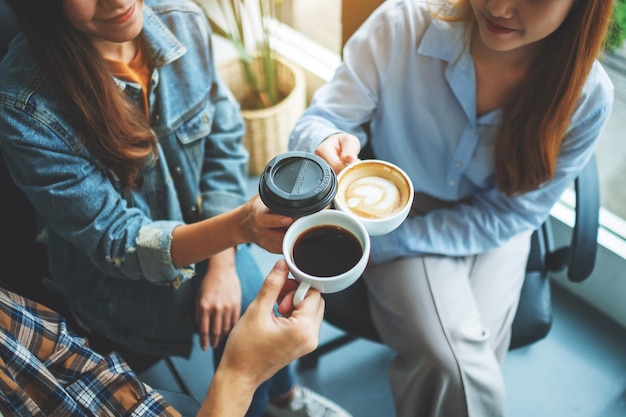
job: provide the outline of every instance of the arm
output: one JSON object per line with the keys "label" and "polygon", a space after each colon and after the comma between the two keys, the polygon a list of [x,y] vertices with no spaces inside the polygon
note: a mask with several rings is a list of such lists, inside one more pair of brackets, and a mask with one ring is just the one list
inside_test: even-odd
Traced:
{"label": "arm", "polygon": [[[256,194],[245,204],[235,209],[214,217],[192,224],[180,225],[173,230],[171,246],[172,263],[176,266],[181,267],[201,261],[226,249],[234,247],[239,244],[253,242],[273,253],[281,253],[282,238],[287,227],[293,222],[292,218],[271,213]],[[206,238],[210,235],[214,238]]]}
{"label": "arm", "polygon": [[[374,12],[357,31],[344,48],[344,58],[331,81],[323,85],[315,92],[311,104],[295,125],[289,139],[289,149],[320,153],[318,147],[330,136],[337,133],[348,133],[356,137],[362,147],[367,141],[367,130],[365,126],[370,123],[376,112],[385,80],[389,77],[388,70],[390,65],[395,59],[399,49],[406,48],[405,41],[397,37],[398,24],[392,12],[395,7],[394,2],[383,2],[382,6]],[[338,159],[330,153],[322,155],[336,171],[351,160],[349,156],[347,160]],[[398,14],[404,13],[398,9]]]}
{"label": "arm", "polygon": [[[251,401],[254,392],[259,385],[284,366],[314,349],[318,345],[319,330],[323,319],[324,303],[318,291],[309,292],[302,303],[294,310],[292,301],[296,282],[287,279],[288,268],[283,260],[277,262],[273,269],[267,277],[257,297],[248,308],[229,336],[225,352],[212,381],[209,390],[198,415],[202,417],[244,415]],[[274,315],[273,310],[278,299],[281,316]]]}
{"label": "arm", "polygon": [[164,282],[193,273],[180,269],[240,244],[253,242],[273,253],[280,253],[284,229],[291,224],[293,219],[270,213],[257,196],[232,210],[194,224],[186,225],[180,221],[150,219],[139,209],[131,206],[122,195],[110,173],[93,160],[76,141],[76,136],[69,130],[53,130],[39,120],[40,114],[29,114],[4,106],[0,120],[0,128],[4,133],[0,141],[0,147],[8,169],[15,183],[27,196],[46,224],[64,239],[83,250],[100,270],[109,275],[129,279],[146,279],[152,282]]}
{"label": "arm", "polygon": [[[473,195],[470,202],[432,210],[407,219],[397,230],[388,235],[372,238],[372,260],[376,263],[387,261],[405,254],[434,253],[455,256],[465,256],[479,253],[502,244],[512,236],[525,230],[535,230],[547,217],[551,209],[566,188],[570,186],[591,157],[597,140],[611,108],[610,100],[573,126],[564,141],[554,177],[547,183],[535,190],[515,197],[509,197],[498,191],[494,185]],[[328,160],[327,154],[332,154],[343,147],[338,143],[341,138],[345,140],[349,135],[331,135],[316,151]],[[357,140],[352,137],[352,145]],[[416,204],[420,204],[418,195]]]}

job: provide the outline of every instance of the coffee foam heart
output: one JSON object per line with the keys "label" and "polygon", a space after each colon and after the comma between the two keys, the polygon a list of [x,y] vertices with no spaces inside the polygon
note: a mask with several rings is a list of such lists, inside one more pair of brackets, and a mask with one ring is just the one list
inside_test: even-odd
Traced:
{"label": "coffee foam heart", "polygon": [[346,187],[344,197],[347,205],[351,211],[360,216],[368,218],[383,218],[391,215],[400,210],[402,206],[402,197],[399,189],[393,182],[387,179],[376,176],[363,176],[353,181]]}

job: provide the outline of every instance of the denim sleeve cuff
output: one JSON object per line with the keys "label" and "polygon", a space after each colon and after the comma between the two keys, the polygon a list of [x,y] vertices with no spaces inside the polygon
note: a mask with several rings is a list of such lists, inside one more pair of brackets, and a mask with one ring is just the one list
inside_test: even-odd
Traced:
{"label": "denim sleeve cuff", "polygon": [[333,126],[328,126],[320,125],[315,127],[315,132],[312,134],[305,140],[300,141],[295,150],[299,150],[307,152],[314,153],[318,146],[326,139],[330,136],[337,133],[343,133]]}
{"label": "denim sleeve cuff", "polygon": [[146,280],[150,282],[162,284],[171,283],[176,286],[181,282],[194,276],[195,272],[194,266],[182,268],[176,268],[173,264],[171,254],[172,233],[174,229],[182,224],[181,222],[167,221],[158,221],[142,227],[139,232],[137,240],[137,254],[139,265]]}

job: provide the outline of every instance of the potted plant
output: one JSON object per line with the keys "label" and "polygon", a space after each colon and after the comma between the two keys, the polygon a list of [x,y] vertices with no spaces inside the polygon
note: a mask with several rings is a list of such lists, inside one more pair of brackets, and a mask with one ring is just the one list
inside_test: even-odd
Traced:
{"label": "potted plant", "polygon": [[626,0],[616,0],[613,16],[613,21],[606,38],[606,48],[608,52],[612,52],[621,48],[626,38]]}
{"label": "potted plant", "polygon": [[260,175],[267,163],[275,156],[286,151],[289,133],[306,106],[305,76],[301,68],[278,55],[272,47],[273,29],[276,24],[276,13],[281,7],[281,0],[195,0],[203,9],[215,34],[229,41],[237,53],[237,57],[219,64],[218,71],[240,104],[246,125],[244,143],[250,154],[249,174]]}

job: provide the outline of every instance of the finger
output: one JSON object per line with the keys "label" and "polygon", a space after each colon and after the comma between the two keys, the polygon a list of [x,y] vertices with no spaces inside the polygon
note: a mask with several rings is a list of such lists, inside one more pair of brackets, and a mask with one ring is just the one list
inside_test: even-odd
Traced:
{"label": "finger", "polygon": [[278,254],[282,253],[282,241],[283,243],[286,228],[282,229],[272,229],[264,230],[261,242],[259,242],[263,244],[263,247],[271,253]]}
{"label": "finger", "polygon": [[278,310],[280,314],[287,317],[291,315],[295,310],[300,311],[307,315],[311,315],[312,314],[318,316],[320,313],[319,309],[320,301],[321,299],[322,305],[321,313],[323,317],[323,300],[319,291],[313,288],[309,288],[302,302],[296,307],[294,306],[293,301],[295,291],[289,293],[282,299],[278,306]]}
{"label": "finger", "polygon": [[299,285],[299,282],[295,280],[296,279],[289,277],[284,284],[282,289],[281,290],[278,300],[279,304],[285,296],[292,292],[296,291]]}
{"label": "finger", "polygon": [[293,301],[295,294],[295,290],[287,293],[281,298],[279,300],[278,311],[282,316],[286,317],[290,316],[294,309],[294,305]]}
{"label": "finger", "polygon": [[323,158],[332,168],[334,172],[338,174],[344,168],[348,165],[358,160],[358,154],[360,150],[360,143],[356,136],[341,133],[339,134],[332,135],[323,141],[314,152],[319,156]]}
{"label": "finger", "polygon": [[210,341],[213,348],[217,347],[222,334],[223,328],[223,314],[220,310],[220,312],[214,312],[212,316],[212,326],[209,331],[210,331]]}
{"label": "finger", "polygon": [[198,329],[199,338],[199,342],[202,350],[207,350],[209,346],[209,322],[208,315],[199,309],[196,314],[197,314],[196,321]]}
{"label": "finger", "polygon": [[341,161],[340,154],[340,150],[336,148],[326,145],[324,142],[316,149],[315,154],[319,156],[326,161],[336,174],[346,165]]}
{"label": "finger", "polygon": [[282,259],[279,259],[275,264],[273,268],[265,279],[258,293],[256,300],[261,306],[261,308],[273,309],[273,308],[279,297],[281,291],[287,280],[288,270],[286,262]]}
{"label": "finger", "polygon": [[239,319],[241,310],[241,303],[237,303],[233,304],[229,310],[228,314],[225,314],[225,320],[223,330],[224,328],[224,335],[227,335],[237,323]]}
{"label": "finger", "polygon": [[293,223],[294,219],[290,217],[282,215],[275,214],[271,213],[273,214],[268,214],[264,216],[263,222],[259,224],[262,227],[275,230],[278,232],[282,229],[289,227]]}
{"label": "finger", "polygon": [[324,319],[325,301],[318,290],[311,289],[303,301],[295,309],[293,314],[295,315],[302,314],[313,319],[313,329],[317,329],[318,333]]}
{"label": "finger", "polygon": [[320,295],[317,306],[317,310],[316,323],[315,325],[318,330],[320,329],[324,319],[325,307],[325,299]]}
{"label": "finger", "polygon": [[344,164],[348,165],[357,161],[360,150],[360,144],[358,140],[355,136],[349,135],[343,135],[340,139],[340,159]]}
{"label": "finger", "polygon": [[227,313],[229,314],[223,314],[223,323],[222,328],[223,330],[219,337],[224,337],[232,328],[233,324],[232,317],[232,313]]}
{"label": "finger", "polygon": [[256,216],[259,226],[264,228],[279,229],[288,227],[294,220],[293,218],[286,216],[270,212],[269,208],[263,203],[258,194],[256,194],[253,198],[255,206]]}

